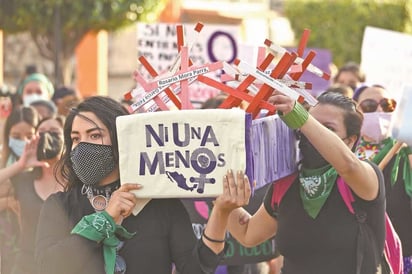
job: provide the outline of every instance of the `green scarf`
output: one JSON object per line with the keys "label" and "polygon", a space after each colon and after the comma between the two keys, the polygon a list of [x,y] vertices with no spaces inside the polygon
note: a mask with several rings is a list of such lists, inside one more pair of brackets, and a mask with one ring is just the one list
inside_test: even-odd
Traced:
{"label": "green scarf", "polygon": [[303,206],[307,213],[314,219],[316,218],[324,204],[329,196],[332,189],[336,181],[338,175],[335,169],[330,165],[317,169],[307,169],[303,168],[299,174],[300,188],[300,196],[303,203]]}
{"label": "green scarf", "polygon": [[[402,178],[404,182],[405,191],[408,196],[412,198],[412,170],[409,159],[408,155],[412,153],[412,149],[408,146],[406,147],[402,147],[398,153],[396,154],[394,163],[391,172],[391,185],[393,186],[398,179],[399,173],[399,168],[401,160],[403,160],[403,169]],[[376,164],[379,164],[395,143],[395,140],[389,137],[381,142],[382,146],[380,150],[377,155],[370,160]],[[362,140],[360,147],[366,143]]]}
{"label": "green scarf", "polygon": [[391,173],[391,185],[394,185],[399,175],[399,167],[401,159],[403,159],[403,171],[402,178],[404,182],[405,190],[408,196],[412,198],[412,169],[410,164],[409,157],[408,157],[412,152],[411,148],[408,146],[406,147],[402,147],[396,156],[394,164]]}
{"label": "green scarf", "polygon": [[382,146],[377,155],[373,157],[374,158],[369,160],[372,160],[375,164],[379,164],[390,150],[393,146],[395,144],[395,140],[390,137],[384,140],[383,140],[381,144]]}
{"label": "green scarf", "polygon": [[90,240],[103,243],[103,252],[105,264],[105,270],[106,274],[113,274],[114,272],[116,256],[116,248],[120,241],[117,237],[118,236],[129,239],[135,235],[135,233],[130,233],[124,228],[120,225],[115,224],[113,218],[105,211],[92,214],[83,217],[70,233],[77,234],[81,236]]}

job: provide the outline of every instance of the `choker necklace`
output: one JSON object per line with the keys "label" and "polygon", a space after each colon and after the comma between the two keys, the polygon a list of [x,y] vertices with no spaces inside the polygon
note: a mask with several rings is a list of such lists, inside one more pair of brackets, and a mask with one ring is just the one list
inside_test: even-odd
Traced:
{"label": "choker necklace", "polygon": [[81,191],[81,195],[86,195],[90,202],[93,208],[98,212],[105,210],[108,204],[108,202],[112,193],[120,187],[120,185],[119,180],[115,182],[110,184],[102,187],[96,187],[83,185]]}
{"label": "choker necklace", "polygon": [[375,164],[379,164],[386,154],[387,154],[394,144],[395,140],[390,137],[377,144],[372,143],[365,141],[362,137],[360,143],[357,147],[356,152],[357,156],[362,160],[368,159],[375,163]]}

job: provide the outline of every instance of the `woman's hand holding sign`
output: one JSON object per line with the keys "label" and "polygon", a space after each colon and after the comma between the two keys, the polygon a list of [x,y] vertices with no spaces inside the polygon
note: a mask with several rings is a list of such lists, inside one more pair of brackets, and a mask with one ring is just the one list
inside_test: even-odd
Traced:
{"label": "woman's hand holding sign", "polygon": [[249,202],[251,193],[251,189],[248,177],[241,171],[237,172],[236,177],[231,170],[229,170],[223,179],[223,194],[218,197],[215,202],[214,208],[215,208],[229,215],[231,211],[239,207],[246,206]]}
{"label": "woman's hand holding sign", "polygon": [[120,186],[120,188],[113,192],[110,198],[106,211],[114,220],[118,224],[120,224],[124,218],[128,217],[132,213],[133,209],[139,199],[130,191],[140,189],[142,186],[139,184],[132,184],[128,183]]}
{"label": "woman's hand holding sign", "polygon": [[223,178],[223,192],[215,201],[214,206],[203,234],[203,241],[216,253],[221,252],[224,247],[226,231],[227,225],[229,221],[229,217],[233,211],[248,204],[251,193],[251,188],[248,177],[244,173],[243,171],[238,171],[235,176],[230,169]]}

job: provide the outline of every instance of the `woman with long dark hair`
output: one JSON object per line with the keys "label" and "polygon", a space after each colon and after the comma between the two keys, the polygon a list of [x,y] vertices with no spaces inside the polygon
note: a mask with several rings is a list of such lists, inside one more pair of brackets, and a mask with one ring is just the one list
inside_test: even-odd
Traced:
{"label": "woman with long dark hair", "polygon": [[[223,255],[226,223],[220,222],[220,217],[212,214],[207,225],[204,236],[198,241],[195,237],[189,217],[180,199],[151,199],[135,217],[131,213],[139,199],[131,192],[141,188],[139,184],[120,183],[119,168],[119,157],[116,124],[116,117],[128,114],[127,110],[118,102],[107,97],[95,96],[86,99],[68,114],[64,130],[65,150],[60,162],[63,178],[67,183],[65,192],[61,192],[51,196],[46,202],[42,210],[39,222],[36,250],[39,273],[97,273],[142,273],[171,274],[173,263],[180,274],[213,273]],[[245,181],[244,193],[249,191],[249,195],[243,193],[241,197],[250,196],[249,182]],[[233,207],[237,207],[238,203],[227,203]]]}

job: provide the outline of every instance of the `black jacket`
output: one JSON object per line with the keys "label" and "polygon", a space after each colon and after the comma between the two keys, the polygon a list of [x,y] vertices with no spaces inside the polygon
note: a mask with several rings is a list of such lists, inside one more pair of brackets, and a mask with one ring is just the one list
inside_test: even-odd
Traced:
{"label": "black jacket", "polygon": [[[129,232],[136,232],[135,236],[125,242],[119,253],[126,261],[127,273],[137,274],[142,273],[171,274],[173,262],[181,274],[213,273],[222,257],[223,253],[216,255],[202,241],[195,238],[187,212],[179,199],[152,199],[136,217],[132,215],[125,219],[122,224]],[[36,260],[38,268],[38,272],[43,274],[50,273],[70,274],[75,273],[104,274],[104,264],[102,248],[100,244],[70,233],[72,229],[84,215],[95,213],[86,196],[80,194],[80,186],[68,192],[60,192],[49,197],[41,211],[36,242]]]}

